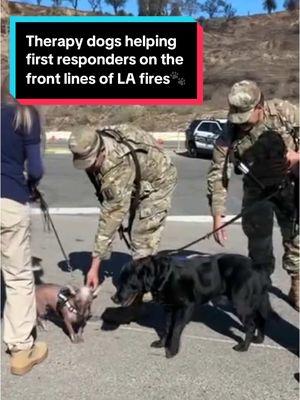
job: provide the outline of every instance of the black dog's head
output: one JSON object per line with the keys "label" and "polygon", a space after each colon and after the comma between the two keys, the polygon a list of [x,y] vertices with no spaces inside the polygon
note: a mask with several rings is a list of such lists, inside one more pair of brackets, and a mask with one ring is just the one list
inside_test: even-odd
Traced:
{"label": "black dog's head", "polygon": [[252,146],[244,154],[245,160],[251,168],[252,174],[266,187],[278,186],[287,176],[287,161],[286,157],[287,149],[285,144],[280,134],[272,130],[263,132]]}
{"label": "black dog's head", "polygon": [[166,263],[161,259],[154,257],[147,257],[147,258],[131,261],[123,266],[120,273],[117,291],[112,299],[116,304],[120,304],[124,306],[128,306],[132,304],[138,295],[151,291],[156,290],[164,279],[168,269]]}
{"label": "black dog's head", "polygon": [[263,163],[267,160],[281,160],[285,158],[287,150],[286,146],[283,140],[281,135],[275,131],[269,130],[262,133],[254,144],[251,149],[252,155],[254,159],[254,162]]}

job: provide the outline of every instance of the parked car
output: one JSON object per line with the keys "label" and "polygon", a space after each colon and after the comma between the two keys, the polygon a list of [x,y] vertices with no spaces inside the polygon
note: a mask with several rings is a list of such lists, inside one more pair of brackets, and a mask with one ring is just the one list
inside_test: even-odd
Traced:
{"label": "parked car", "polygon": [[190,156],[195,157],[199,155],[204,154],[212,155],[214,144],[217,139],[221,133],[226,132],[227,126],[227,119],[198,119],[193,121],[192,121],[185,133],[186,137],[185,146]]}

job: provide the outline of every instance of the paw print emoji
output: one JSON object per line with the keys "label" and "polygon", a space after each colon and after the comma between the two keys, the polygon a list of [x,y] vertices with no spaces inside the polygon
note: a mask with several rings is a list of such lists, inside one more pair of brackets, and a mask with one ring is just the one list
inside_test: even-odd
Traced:
{"label": "paw print emoji", "polygon": [[176,71],[172,71],[174,72],[171,72],[170,77],[173,79],[178,79],[179,76],[177,72]]}

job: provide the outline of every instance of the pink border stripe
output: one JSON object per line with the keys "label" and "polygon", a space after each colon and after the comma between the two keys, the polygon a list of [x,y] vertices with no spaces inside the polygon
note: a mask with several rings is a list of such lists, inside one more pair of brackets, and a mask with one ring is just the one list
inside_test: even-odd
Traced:
{"label": "pink border stripe", "polygon": [[27,105],[86,105],[131,105],[166,105],[170,104],[181,105],[200,105],[202,102],[200,97],[195,99],[17,99],[20,104]]}
{"label": "pink border stripe", "polygon": [[203,61],[204,47],[204,39],[203,30],[202,26],[198,23],[197,24],[197,100],[201,105],[203,102],[203,92],[204,78],[203,65],[204,59]]}

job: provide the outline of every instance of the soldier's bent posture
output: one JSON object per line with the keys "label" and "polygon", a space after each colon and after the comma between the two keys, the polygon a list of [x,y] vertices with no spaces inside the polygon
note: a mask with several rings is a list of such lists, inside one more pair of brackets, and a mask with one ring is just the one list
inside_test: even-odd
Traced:
{"label": "soldier's bent posture", "polygon": [[[214,148],[212,163],[207,177],[208,189],[208,197],[214,221],[214,230],[222,225],[222,218],[225,214],[225,204],[230,173],[230,169],[228,161],[232,155],[232,151],[242,162],[245,155],[263,132],[270,129],[281,135],[287,150],[287,159],[292,170],[299,161],[298,143],[299,125],[299,116],[297,108],[287,101],[276,99],[269,101],[264,101],[264,96],[254,81],[242,81],[233,85],[228,96],[229,105],[228,124],[228,131],[219,137]],[[273,217],[274,211],[281,230],[284,245],[283,267],[291,276],[291,289],[289,293],[289,298],[292,305],[299,311],[299,234],[293,230],[293,223],[283,211],[283,207],[279,207],[273,202],[267,201],[243,216],[242,223],[244,232],[248,238],[248,244],[249,256],[256,262],[266,267],[269,273],[273,272],[275,263],[272,242]],[[261,199],[261,191],[250,178],[244,180],[243,208],[245,209]],[[222,230],[215,234],[215,240],[222,245],[226,239],[226,232]],[[283,206],[294,205],[293,191],[290,190]]]}
{"label": "soldier's bent posture", "polygon": [[134,259],[146,257],[157,252],[167,216],[171,203],[171,197],[177,181],[177,172],[169,157],[162,150],[151,135],[132,126],[121,125],[117,128],[109,128],[97,131],[79,130],[71,134],[69,141],[69,146],[73,154],[73,163],[76,168],[86,170],[91,180],[97,188],[97,194],[100,201],[100,215],[98,229],[96,234],[91,267],[87,276],[87,284],[94,287],[99,284],[98,277],[101,260],[109,259],[111,254],[111,246],[116,232],[122,228],[122,222],[129,213],[129,239]]}

